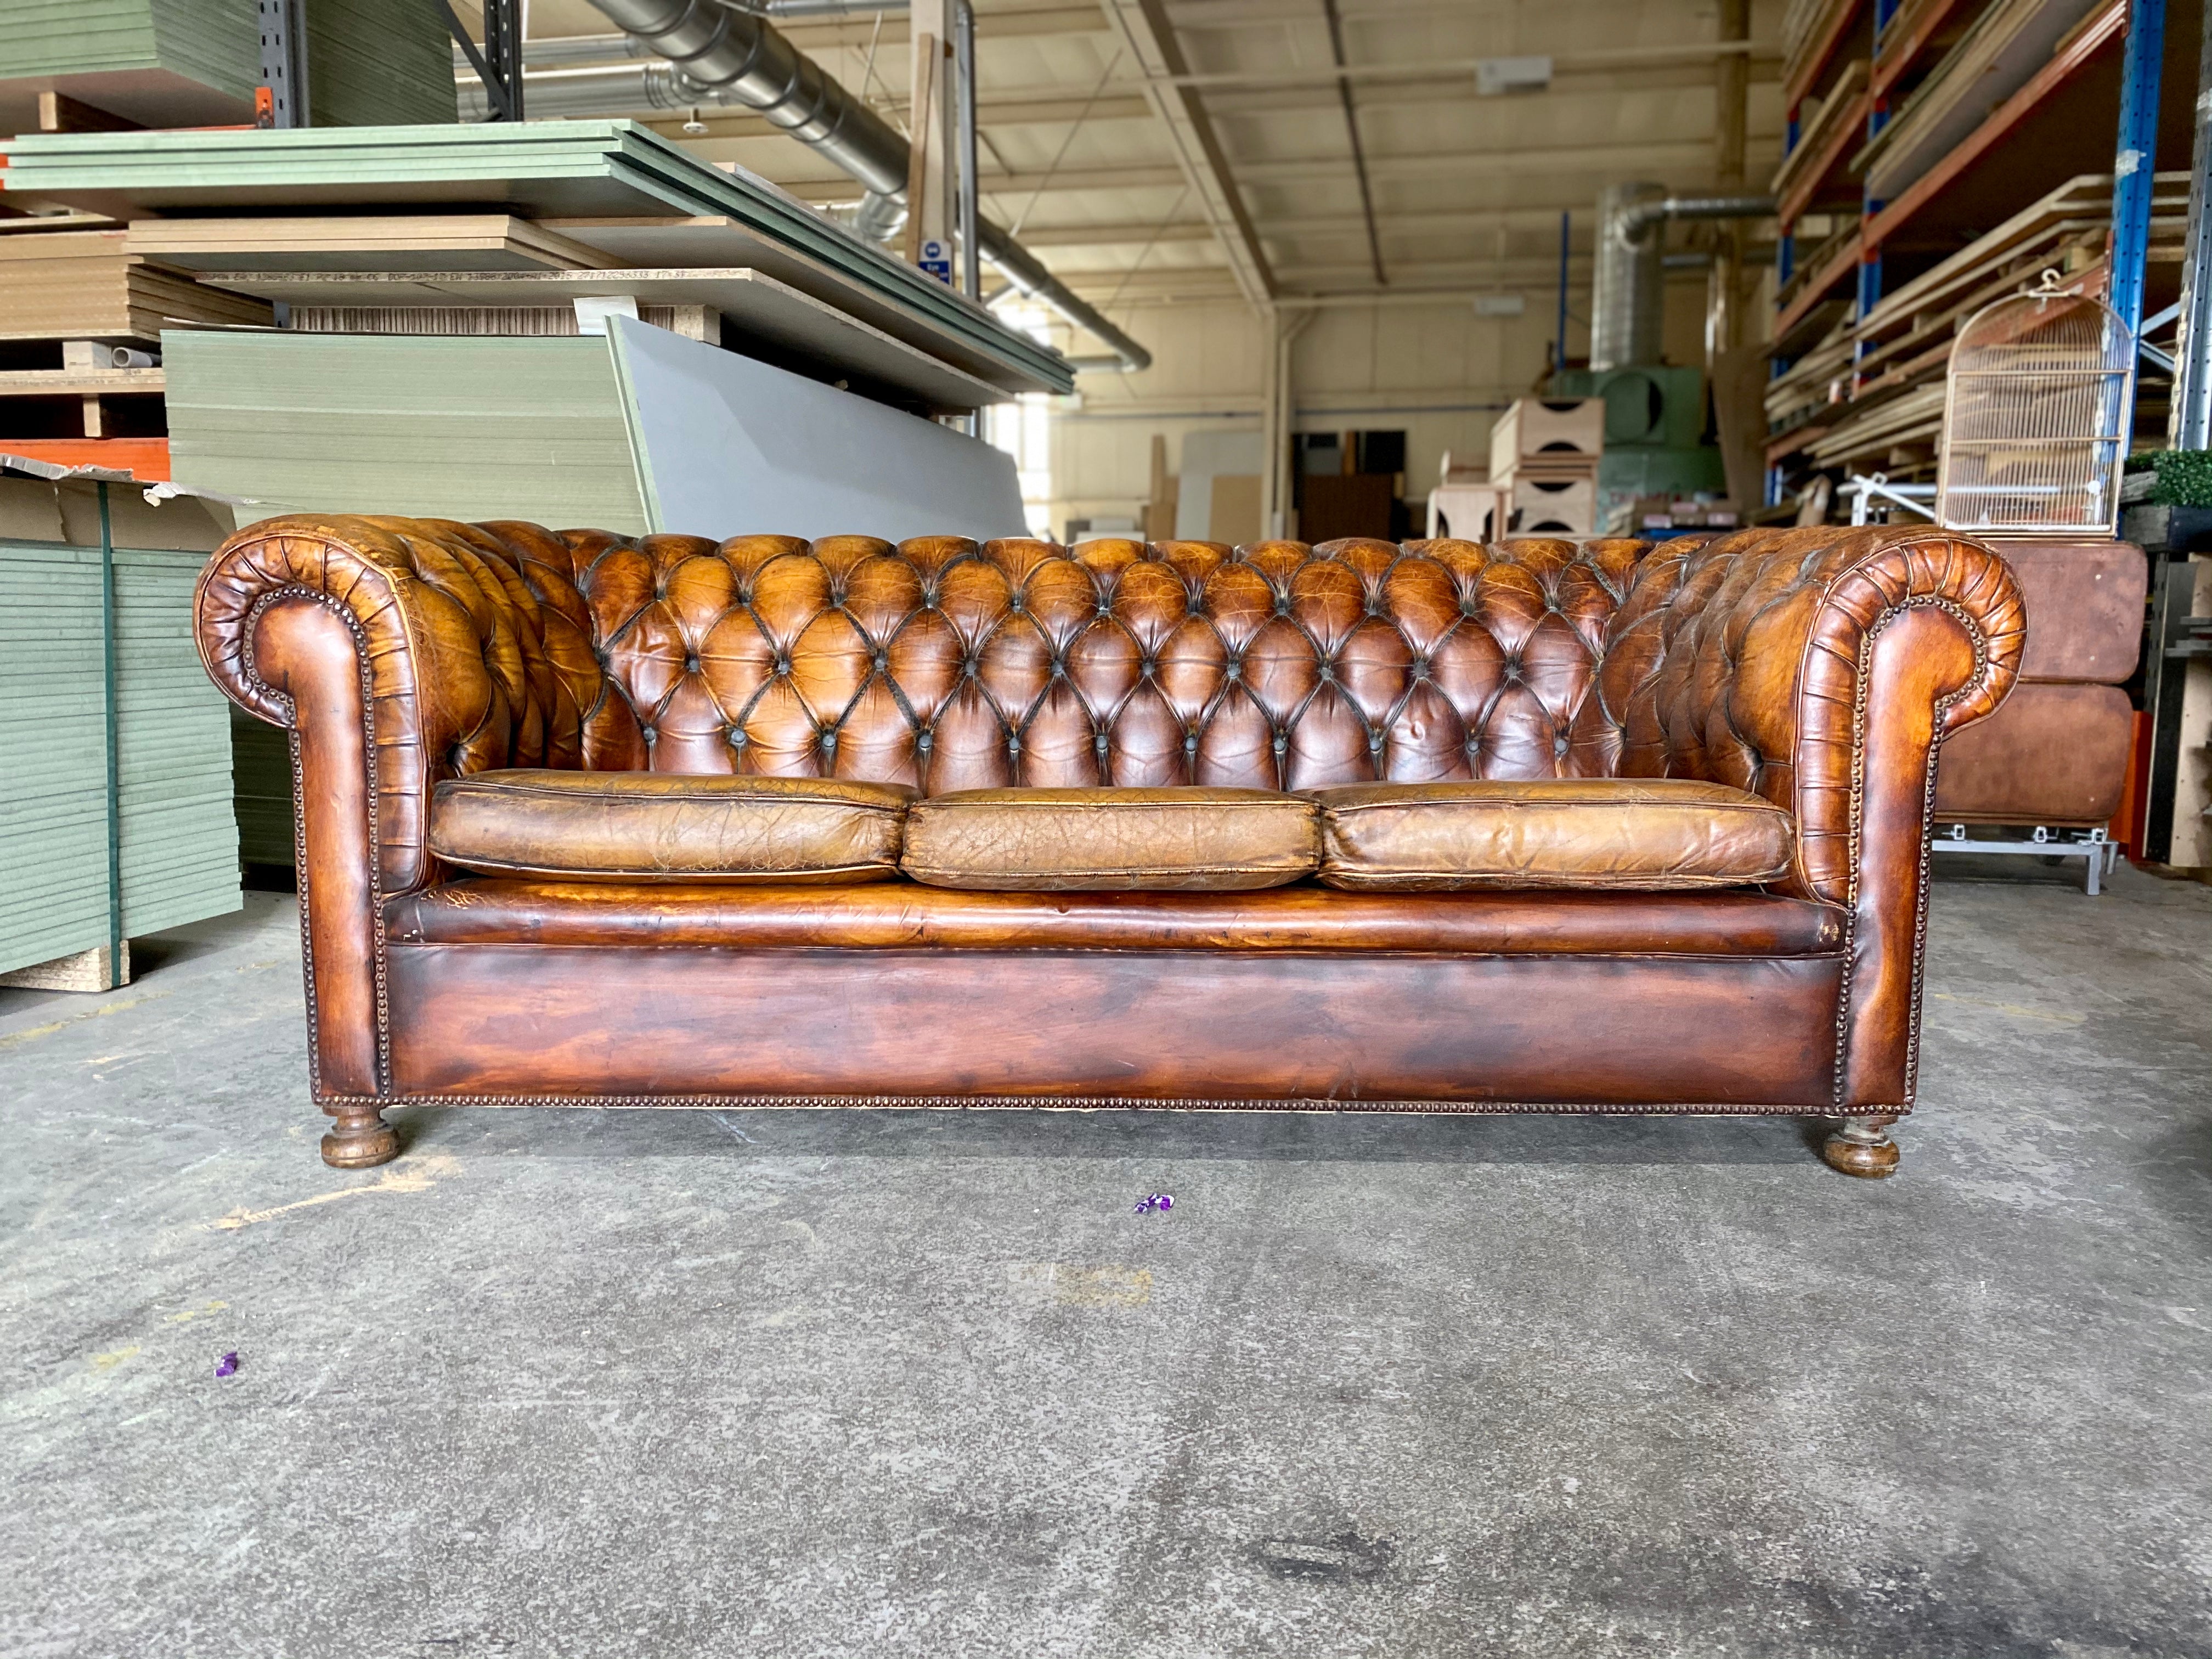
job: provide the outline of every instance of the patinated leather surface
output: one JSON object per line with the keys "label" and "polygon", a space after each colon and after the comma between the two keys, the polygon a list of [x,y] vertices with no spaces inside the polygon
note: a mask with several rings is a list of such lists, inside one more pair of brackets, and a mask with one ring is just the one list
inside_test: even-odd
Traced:
{"label": "patinated leather surface", "polygon": [[2126,694],[2114,685],[2022,682],[1994,715],[1944,744],[1936,793],[1936,816],[1977,823],[2081,826],[2105,823],[2118,811],[2134,732],[2135,714]]}
{"label": "patinated leather surface", "polygon": [[[319,1054],[380,1054],[412,1011],[388,997],[380,967],[382,901],[437,878],[425,837],[430,789],[442,778],[514,766],[840,777],[921,788],[1196,783],[1298,789],[1374,781],[1620,776],[1692,778],[1747,789],[1791,811],[1799,834],[1788,891],[1845,908],[1852,969],[1836,1018],[1838,1104],[1910,1105],[1924,884],[1923,842],[1938,742],[1995,708],[2017,673],[2024,629],[2019,586],[1995,553],[1937,531],[1752,530],[1647,556],[1638,543],[1262,544],[1236,552],[1206,544],[1090,542],[1075,554],[1038,544],[739,538],[728,542],[409,520],[293,517],[251,527],[219,550],[202,579],[197,631],[211,675],[241,706],[299,731],[313,975],[352,976],[360,988],[329,1006],[368,1030],[316,1034]],[[285,606],[312,605],[339,626],[280,672],[253,654]],[[358,684],[359,740],[337,740],[339,678]],[[359,1068],[317,1082],[326,1103],[357,1085]],[[313,867],[362,843],[366,870]],[[313,684],[314,714],[289,687]]]}
{"label": "patinated leather surface", "polygon": [[431,852],[449,865],[483,873],[629,881],[858,883],[896,877],[905,813],[914,792],[904,786],[805,779],[698,777],[669,774],[508,769],[441,781],[434,791],[428,838]]}
{"label": "patinated leather surface", "polygon": [[1318,810],[1310,799],[1265,790],[1195,786],[1163,788],[1007,788],[956,792],[915,802],[908,813],[901,869],[918,882],[946,888],[1003,891],[1241,890],[1279,886],[1314,873],[1321,858]]}
{"label": "patinated leather surface", "polygon": [[1114,951],[750,950],[393,945],[394,1072],[399,1097],[445,1101],[567,1099],[647,1105],[702,1097],[777,1097],[823,1105],[916,1100],[1224,1105],[1268,1101],[1333,1111],[1382,1103],[1431,1110],[1540,1107],[1598,1111],[1652,1106],[1826,1111],[1833,1100],[1838,1056],[1833,1026],[1844,957],[1536,956]]}
{"label": "patinated leather surface", "polygon": [[1454,889],[1603,889],[1647,891],[1755,885],[1786,878],[1791,866],[1795,830],[1788,812],[1760,797],[1729,787],[1685,780],[1554,780],[1406,785],[1353,785],[1316,792],[1322,808],[1324,848],[1321,880],[1329,886],[1358,890],[1408,891]]}
{"label": "patinated leather surface", "polygon": [[868,950],[1109,950],[1787,957],[1832,954],[1842,949],[1845,914],[1836,907],[1752,892],[1663,894],[1460,892],[1404,894],[1331,891],[1302,884],[1248,893],[1030,892],[963,891],[900,883],[849,888],[629,885],[465,879],[403,895],[387,902],[388,935],[398,943]]}
{"label": "patinated leather surface", "polygon": [[[2002,700],[2016,677],[2027,624],[2018,588],[2002,557],[1978,544],[1936,530],[1819,527],[1739,532],[1681,552],[1665,546],[1643,563],[1635,589],[1609,627],[1606,655],[1584,720],[1617,742],[1606,772],[1625,777],[1685,777],[1722,782],[1759,794],[1793,812],[1800,837],[1792,885],[1808,896],[1850,902],[1869,859],[1854,867],[1855,823],[1874,749],[1886,763],[1924,771],[1930,756],[1926,739],[1915,732],[1876,733],[1865,716],[1875,644],[1907,611],[1929,609],[1952,624],[1969,652],[1967,672],[1935,688],[1936,736],[1979,720]],[[1876,854],[1917,866],[1918,848],[1910,842]]]}
{"label": "patinated leather surface", "polygon": [[294,725],[291,699],[256,668],[253,636],[257,610],[289,593],[328,602],[354,636],[373,736],[378,885],[399,892],[431,878],[425,840],[430,788],[441,778],[503,767],[583,766],[590,732],[605,726],[609,701],[623,700],[599,666],[589,612],[574,592],[568,544],[537,526],[351,516],[291,515],[261,521],[232,538],[211,559],[198,584],[196,634],[202,659],[215,683],[243,708],[275,725]]}

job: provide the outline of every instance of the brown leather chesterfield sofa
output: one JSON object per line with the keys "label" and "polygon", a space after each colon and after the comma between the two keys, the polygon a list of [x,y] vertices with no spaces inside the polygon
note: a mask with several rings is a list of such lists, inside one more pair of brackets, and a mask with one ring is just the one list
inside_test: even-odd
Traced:
{"label": "brown leather chesterfield sofa", "polygon": [[2016,676],[2025,615],[2008,567],[1984,546],[1932,531],[1747,531],[1700,545],[1561,541],[1212,544],[693,538],[304,515],[256,524],[216,552],[199,584],[196,630],[207,669],[232,699],[293,732],[312,1079],[333,1165],[381,1164],[399,1149],[382,1112],[398,1104],[995,1106],[1783,1114],[1839,1120],[1825,1156],[1850,1174],[1887,1175],[1898,1159],[1887,1127],[1913,1107],[1930,799],[1940,739],[1994,709]]}

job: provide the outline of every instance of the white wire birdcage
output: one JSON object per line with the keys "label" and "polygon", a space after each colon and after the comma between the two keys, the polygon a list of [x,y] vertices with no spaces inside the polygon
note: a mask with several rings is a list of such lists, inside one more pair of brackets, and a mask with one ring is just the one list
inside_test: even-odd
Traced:
{"label": "white wire birdcage", "polygon": [[2117,528],[2120,475],[2128,447],[2134,348],[2130,331],[2117,313],[2092,297],[2057,291],[2057,274],[2045,272],[2041,288],[1999,301],[1978,312],[1961,328],[1951,354],[1936,508],[1936,520],[1948,528],[1996,535],[2062,532],[2113,534]]}

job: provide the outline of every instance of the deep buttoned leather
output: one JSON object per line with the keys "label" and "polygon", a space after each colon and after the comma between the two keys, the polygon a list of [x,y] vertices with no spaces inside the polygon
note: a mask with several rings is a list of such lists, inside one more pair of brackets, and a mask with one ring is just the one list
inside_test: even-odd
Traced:
{"label": "deep buttoned leather", "polygon": [[1368,890],[1599,888],[1640,892],[1753,885],[1781,880],[1790,872],[1795,829],[1788,812],[1768,800],[1729,786],[1685,780],[1551,780],[1405,785],[1354,785],[1318,791],[1325,839],[1321,880],[1329,886]]}
{"label": "deep buttoned leather", "polygon": [[[2017,677],[2026,625],[2018,584],[1993,550],[1936,529],[1758,529],[1650,551],[1632,542],[1212,544],[1007,541],[627,538],[528,526],[299,515],[257,524],[224,544],[201,578],[195,630],[211,677],[243,708],[296,730],[319,1096],[330,1102],[392,1091],[397,1055],[448,1039],[410,998],[525,969],[459,963],[404,982],[388,975],[384,904],[440,878],[427,834],[432,788],[441,780],[512,767],[826,778],[904,784],[932,795],[975,787],[1207,785],[1295,791],[1377,781],[1626,777],[1695,779],[1747,790],[1790,812],[1797,837],[1784,892],[1842,909],[1849,974],[1784,977],[1832,1017],[1832,1043],[1775,1028],[1808,1066],[1822,1052],[1836,1109],[1894,1111],[1911,1105],[1926,884],[1924,833],[1939,743],[1996,708]],[[730,986],[690,988],[688,967],[643,960],[638,981],[721,998]],[[1481,982],[1518,998],[1565,994],[1569,982],[1512,973]],[[1576,1097],[1602,1099],[1635,1069],[1620,1047]],[[1699,1030],[1700,1066],[1771,1067]],[[1730,1073],[1706,1099],[1749,1099],[1752,1084]],[[1746,994],[1708,977],[1704,1011]],[[637,1026],[641,1077],[660,1040]],[[1123,980],[1104,975],[1100,996],[1126,997]]]}
{"label": "deep buttoned leather", "polygon": [[917,802],[908,813],[902,868],[917,881],[937,886],[976,890],[1246,890],[1284,885],[1313,873],[1321,857],[1318,811],[1312,799],[1266,790],[1190,787],[1176,788],[999,789],[956,792]]}
{"label": "deep buttoned leather", "polygon": [[842,884],[889,879],[896,876],[906,806],[915,793],[904,786],[806,779],[696,777],[668,774],[513,769],[481,773],[438,784],[430,815],[429,848],[442,861],[471,872],[586,880],[750,882]]}

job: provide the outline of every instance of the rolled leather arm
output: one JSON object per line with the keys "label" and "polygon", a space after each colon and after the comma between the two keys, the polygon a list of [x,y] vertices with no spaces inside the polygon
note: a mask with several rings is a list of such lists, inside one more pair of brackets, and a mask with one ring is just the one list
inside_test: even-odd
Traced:
{"label": "rolled leather arm", "polygon": [[[247,712],[317,740],[300,719],[298,650],[274,653],[284,670],[267,673],[258,653],[264,621],[275,608],[310,605],[329,613],[351,635],[351,662],[319,664],[323,671],[358,676],[366,726],[367,789],[376,836],[379,887],[387,896],[421,885],[431,874],[424,839],[429,791],[440,778],[501,766],[575,767],[583,763],[583,725],[606,695],[606,681],[592,648],[588,613],[573,580],[580,547],[534,526],[337,515],[293,515],[261,521],[229,539],[214,556],[198,581],[194,625],[201,659],[216,684]],[[315,635],[343,652],[343,637],[325,626]]]}
{"label": "rolled leather arm", "polygon": [[[1932,781],[1936,744],[1996,708],[2016,678],[2026,633],[2025,605],[2009,566],[1987,546],[1922,526],[1747,530],[1678,552],[1662,550],[1649,557],[1613,626],[1596,699],[1621,732],[1620,775],[1692,777],[1733,783],[1791,809],[1798,823],[1797,888],[1805,896],[1847,904],[1866,853],[1865,793],[1871,775],[1901,765]],[[1875,652],[1886,639],[1893,668],[1879,675]]]}
{"label": "rolled leather arm", "polygon": [[2016,679],[2025,640],[2026,611],[2011,568],[1989,547],[1933,528],[1814,528],[1746,531],[1693,549],[1651,555],[1613,625],[1594,702],[1620,735],[1620,775],[1694,777],[1745,787],[1791,810],[1798,838],[1790,890],[1844,908],[1849,961],[1837,1032],[1836,1107],[1844,1114],[1909,1110],[1913,1101],[1927,889],[1927,842],[1941,739],[1996,709]]}

